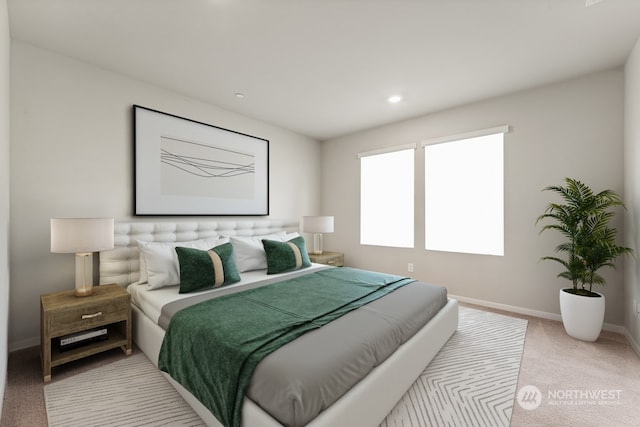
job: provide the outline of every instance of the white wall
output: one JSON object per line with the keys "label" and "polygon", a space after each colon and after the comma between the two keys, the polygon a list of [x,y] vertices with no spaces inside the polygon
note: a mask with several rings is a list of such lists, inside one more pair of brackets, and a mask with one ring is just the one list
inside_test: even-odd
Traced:
{"label": "white wall", "polygon": [[625,168],[625,194],[627,205],[625,243],[636,250],[637,257],[626,263],[625,289],[626,303],[623,307],[625,324],[629,337],[636,349],[640,354],[640,319],[635,315],[634,302],[640,302],[640,164],[640,38],[627,61],[625,68]]}
{"label": "white wall", "polygon": [[11,288],[9,341],[11,349],[37,344],[39,333],[39,294],[73,288],[74,278],[74,256],[69,254],[50,254],[49,249],[49,218],[60,216],[105,216],[129,220],[133,214],[133,140],[132,103],[264,138],[270,140],[270,219],[295,219],[318,210],[320,197],[320,143],[286,130],[221,109],[127,77],[109,72],[66,57],[19,42],[13,42],[11,52],[11,231]]}
{"label": "white wall", "polygon": [[9,142],[9,126],[10,122],[9,105],[10,93],[9,86],[10,80],[9,76],[10,70],[10,42],[8,16],[6,0],[0,0],[0,142],[0,415],[2,411],[3,399],[6,381],[8,350],[9,287],[9,231],[10,227],[9,206],[10,179],[9,172],[9,159],[10,155]]}
{"label": "white wall", "polygon": [[[545,186],[562,183],[563,177],[579,178],[597,190],[608,188],[623,193],[623,71],[617,69],[535,89],[512,94],[323,142],[323,214],[335,214],[335,233],[326,236],[325,247],[330,250],[344,251],[346,264],[358,267],[375,269],[397,274],[407,274],[407,262],[415,263],[415,272],[411,276],[424,281],[445,285],[451,294],[553,314],[559,314],[558,292],[569,283],[555,277],[561,270],[557,263],[537,261],[543,256],[550,255],[560,239],[552,234],[539,235],[535,222],[551,199],[551,194],[540,192]],[[501,124],[509,124],[513,129],[505,138],[505,257],[500,257],[424,251],[424,156],[421,148],[416,151],[416,236],[415,249],[402,249],[359,245],[359,162],[355,156],[359,152],[493,127]],[[622,325],[623,274],[620,268],[616,271],[607,271],[608,286],[601,290],[607,298],[606,322]],[[623,226],[622,215],[618,215],[617,225]],[[470,205],[469,215],[474,215]]]}

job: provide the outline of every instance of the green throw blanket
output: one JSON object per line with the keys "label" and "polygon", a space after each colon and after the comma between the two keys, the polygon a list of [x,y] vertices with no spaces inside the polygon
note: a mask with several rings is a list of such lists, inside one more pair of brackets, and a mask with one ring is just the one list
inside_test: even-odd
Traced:
{"label": "green throw blanket", "polygon": [[292,340],[413,281],[407,278],[349,268],[334,268],[320,271],[263,287],[223,296],[188,307],[175,314],[170,322],[160,351],[158,365],[161,370],[168,373],[203,403],[224,426],[240,426],[243,399],[255,367],[263,358]]}

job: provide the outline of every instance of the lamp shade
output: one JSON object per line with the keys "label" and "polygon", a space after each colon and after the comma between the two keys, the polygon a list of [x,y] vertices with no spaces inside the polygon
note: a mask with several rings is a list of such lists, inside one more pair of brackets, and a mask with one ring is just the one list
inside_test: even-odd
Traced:
{"label": "lamp shade", "polygon": [[303,216],[303,231],[313,233],[332,233],[334,230],[334,216]]}
{"label": "lamp shade", "polygon": [[111,218],[53,218],[50,223],[51,229],[51,252],[56,253],[81,253],[96,252],[114,248],[114,220]]}

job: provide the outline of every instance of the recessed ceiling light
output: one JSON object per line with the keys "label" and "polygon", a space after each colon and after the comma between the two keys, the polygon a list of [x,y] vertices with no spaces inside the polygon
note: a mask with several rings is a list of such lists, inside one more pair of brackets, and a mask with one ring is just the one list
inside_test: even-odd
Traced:
{"label": "recessed ceiling light", "polygon": [[394,104],[398,103],[402,100],[402,96],[398,95],[393,95],[388,98],[388,102],[392,104]]}
{"label": "recessed ceiling light", "polygon": [[234,96],[239,99],[242,99],[246,96],[242,93],[238,92],[237,94],[236,92]]}

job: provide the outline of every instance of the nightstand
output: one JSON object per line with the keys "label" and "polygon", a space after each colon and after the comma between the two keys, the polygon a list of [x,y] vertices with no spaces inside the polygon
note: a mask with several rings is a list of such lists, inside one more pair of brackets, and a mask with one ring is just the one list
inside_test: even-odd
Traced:
{"label": "nightstand", "polygon": [[[101,352],[115,348],[121,347],[126,355],[130,355],[132,351],[131,328],[131,313],[130,296],[125,289],[116,284],[94,286],[93,295],[82,297],[76,297],[74,290],[53,293],[41,295],[41,359],[44,380],[45,384],[51,380],[51,368]],[[99,327],[107,327],[107,339],[91,342],[75,348],[61,351],[58,345],[59,337],[90,330]]]}
{"label": "nightstand", "polygon": [[311,262],[339,267],[344,266],[344,253],[332,252],[325,251],[321,254],[308,254]]}

